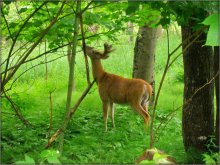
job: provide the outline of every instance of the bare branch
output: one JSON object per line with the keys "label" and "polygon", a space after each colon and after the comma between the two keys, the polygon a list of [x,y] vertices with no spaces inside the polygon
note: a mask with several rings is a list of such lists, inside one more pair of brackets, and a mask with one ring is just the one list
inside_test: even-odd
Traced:
{"label": "bare branch", "polygon": [[83,25],[83,17],[81,13],[80,14],[79,16],[80,26],[82,38],[83,51],[84,55],[85,63],[86,67],[86,71],[87,83],[90,84],[90,76],[89,71],[88,58],[86,52],[86,48],[85,37]]}
{"label": "bare branch", "polygon": [[4,13],[2,8],[1,7],[1,12],[3,17],[6,24],[7,29],[9,33],[11,40],[14,41],[14,40],[11,33],[7,20],[5,17]]}
{"label": "bare branch", "polygon": [[49,128],[48,135],[50,138],[50,133],[52,129],[52,117],[53,119],[52,114],[53,110],[52,105],[52,93],[57,89],[55,88],[54,90],[49,92],[50,108],[50,127]]}
{"label": "bare branch", "polygon": [[50,63],[57,60],[66,56],[66,55],[62,56],[59,57],[46,62],[42,62],[33,66],[29,68],[23,72],[17,77],[14,79],[9,89],[5,90],[5,92],[11,90],[12,88],[12,87],[17,80],[23,75],[30,70],[40,65],[47,64],[45,63]]}
{"label": "bare branch", "polygon": [[207,86],[211,84],[216,78],[219,74],[219,70],[209,81],[200,87],[196,89],[189,99],[188,100],[187,99],[185,103],[176,108],[165,117],[164,122],[161,122],[158,126],[155,131],[155,134],[157,134],[158,130],[159,130],[163,123],[168,123],[170,120],[171,119],[167,120],[170,115],[172,119],[174,116],[173,114],[177,113],[175,112],[177,111],[181,108],[189,104],[192,100],[195,95],[202,90]]}
{"label": "bare branch", "polygon": [[[9,63],[11,55],[12,52],[16,43],[17,39],[21,32],[28,22],[41,8],[47,3],[49,2],[46,1],[42,3],[33,13],[28,16],[26,20],[20,28],[17,33],[13,41],[12,45],[8,54],[6,65],[5,70],[9,69],[8,68]],[[4,85],[5,84],[6,84],[7,71],[4,75],[2,83],[3,83],[2,86],[3,89]]]}
{"label": "bare branch", "polygon": [[60,134],[62,132],[66,129],[67,126],[73,115],[85,97],[88,93],[95,82],[95,80],[93,80],[91,84],[88,85],[90,86],[88,86],[80,97],[75,104],[73,108],[70,108],[69,112],[67,113],[66,118],[63,122],[60,127],[55,133],[49,140],[48,143],[45,148],[48,149],[51,145],[56,139]]}
{"label": "bare branch", "polygon": [[19,108],[13,100],[4,92],[6,99],[8,100],[11,105],[11,106],[14,110],[16,114],[23,124],[27,126],[31,124],[23,117],[22,113],[21,113]]}
{"label": "bare branch", "polygon": [[90,1],[85,8],[81,10],[81,14],[83,14],[89,7],[93,2],[94,1]]}
{"label": "bare branch", "polygon": [[[192,45],[195,41],[202,33],[206,27],[202,27],[202,28],[194,33],[186,39],[170,53],[169,52],[169,47],[168,50],[168,55],[167,60],[163,74],[160,82],[158,90],[156,96],[155,103],[153,109],[152,121],[151,122],[150,129],[151,133],[150,138],[150,148],[153,147],[154,143],[154,128],[153,130],[154,121],[156,114],[156,109],[160,93],[166,74],[171,65],[173,64],[180,55],[188,49],[188,47]],[[182,46],[182,44],[191,39],[193,39],[180,54],[175,57],[170,64],[170,59],[173,54]],[[169,34],[167,29],[167,38],[168,48],[169,46]]]}
{"label": "bare branch", "polygon": [[[47,28],[42,32],[38,40],[34,43],[30,49],[24,56],[17,65],[18,66],[14,68],[7,77],[8,78],[4,78],[6,77],[6,72],[4,75],[3,84],[2,82],[3,86],[2,84],[3,88],[5,84],[11,79],[18,69],[23,63],[35,48],[41,41],[46,34],[47,34],[50,29],[57,21],[58,16],[61,14],[63,8],[65,3],[64,2],[66,1],[64,1],[61,6],[58,12],[55,17],[51,22]],[[6,69],[7,71],[8,66],[8,62],[7,62],[5,71]]]}

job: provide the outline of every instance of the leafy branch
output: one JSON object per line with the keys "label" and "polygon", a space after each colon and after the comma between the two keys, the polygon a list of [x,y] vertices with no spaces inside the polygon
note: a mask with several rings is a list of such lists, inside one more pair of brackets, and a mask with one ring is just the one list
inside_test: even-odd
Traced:
{"label": "leafy branch", "polygon": [[[42,32],[39,38],[31,47],[27,52],[27,53],[23,55],[22,59],[18,62],[16,67],[7,75],[7,72],[4,75],[4,76],[1,88],[3,88],[0,90],[3,90],[5,85],[13,76],[19,68],[25,61],[35,48],[41,41],[43,38],[48,32],[52,26],[56,23],[58,18],[61,13],[65,3],[64,2],[66,1],[64,1],[61,6],[59,10],[54,18],[50,23],[46,29]],[[6,66],[5,70],[7,71],[8,70],[8,66],[10,58],[11,52],[12,54],[13,47],[14,47],[19,34],[20,34],[21,30],[24,28],[28,21],[36,12],[36,9],[33,15],[33,13],[32,13],[25,22],[18,32],[13,43],[9,52],[8,58],[7,59]],[[45,1],[41,6],[42,8],[42,6],[47,3]],[[39,7],[37,11],[38,11],[40,7]]]}
{"label": "leafy branch", "polygon": [[67,125],[70,121],[73,115],[85,97],[88,93],[95,82],[95,80],[93,80],[88,86],[80,97],[75,104],[74,107],[70,108],[65,118],[65,119],[61,125],[57,130],[51,137],[48,142],[48,143],[45,148],[48,149],[51,145],[57,138],[60,134],[66,130]]}
{"label": "leafy branch", "polygon": [[[15,36],[15,39],[14,37],[13,42],[8,54],[6,65],[5,70],[9,69],[8,68],[9,63],[11,55],[17,40],[21,32],[24,28],[28,22],[46,3],[49,3],[46,1],[44,2],[36,9],[35,10],[35,11],[28,16],[23,24],[20,28]],[[7,75],[7,74],[6,72],[3,78],[2,87],[3,89],[4,85],[5,83],[6,85],[6,82],[10,79],[6,79]]]}

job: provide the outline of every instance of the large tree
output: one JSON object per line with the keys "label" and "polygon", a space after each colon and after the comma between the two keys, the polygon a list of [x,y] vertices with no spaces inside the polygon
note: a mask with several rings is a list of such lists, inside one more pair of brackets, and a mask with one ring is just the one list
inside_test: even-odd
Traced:
{"label": "large tree", "polygon": [[215,84],[216,100],[216,124],[215,135],[216,139],[216,143],[219,147],[219,70],[220,72],[219,65],[219,46],[215,46],[214,49],[214,75],[217,75],[215,79]]}
{"label": "large tree", "polygon": [[[191,147],[193,147],[199,150],[206,150],[207,141],[210,135],[213,135],[214,131],[214,126],[213,103],[213,84],[212,82],[206,85],[205,87],[195,94],[195,92],[205,84],[208,83],[213,76],[213,54],[212,47],[208,46],[204,46],[207,35],[203,32],[189,48],[183,53],[184,71],[184,104],[182,117],[183,131],[183,140],[186,151]],[[182,39],[184,42],[187,38],[188,40],[183,43],[183,51],[192,40],[193,38],[189,39],[192,35],[193,31],[193,27],[195,24],[195,20],[189,20],[187,25],[181,27],[182,31]]]}

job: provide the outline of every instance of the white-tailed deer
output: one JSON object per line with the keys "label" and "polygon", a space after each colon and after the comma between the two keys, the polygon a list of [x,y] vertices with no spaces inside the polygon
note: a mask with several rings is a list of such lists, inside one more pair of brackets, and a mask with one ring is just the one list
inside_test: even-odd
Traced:
{"label": "white-tailed deer", "polygon": [[92,47],[86,46],[86,54],[90,57],[92,64],[92,68],[93,76],[97,83],[98,84],[99,94],[103,104],[103,115],[105,127],[105,131],[107,131],[107,127],[108,109],[110,106],[110,114],[112,121],[113,127],[115,127],[114,120],[114,108],[113,103],[123,104],[128,103],[136,111],[142,116],[146,125],[150,122],[150,116],[148,110],[147,104],[152,94],[152,88],[150,84],[143,80],[139,79],[129,79],[121,77],[117,75],[111,74],[106,72],[103,68],[100,59],[106,59],[109,57],[109,53],[113,51],[111,46],[105,43],[104,46],[104,51],[100,51],[96,50]]}

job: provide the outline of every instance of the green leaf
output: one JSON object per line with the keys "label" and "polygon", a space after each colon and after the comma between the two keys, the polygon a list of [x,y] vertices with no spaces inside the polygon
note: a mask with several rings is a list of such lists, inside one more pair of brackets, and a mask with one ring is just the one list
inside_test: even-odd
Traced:
{"label": "green leaf", "polygon": [[35,163],[34,159],[30,157],[25,154],[25,160],[23,161],[18,161],[14,163],[16,164],[35,164]]}
{"label": "green leaf", "polygon": [[29,164],[35,164],[35,163],[34,159],[26,155],[25,156],[25,162]]}
{"label": "green leaf", "polygon": [[16,0],[3,0],[4,3],[8,5],[9,4],[14,1]]}
{"label": "green leaf", "polygon": [[139,163],[141,164],[155,164],[156,162],[152,160],[144,160]]}
{"label": "green leaf", "polygon": [[56,156],[51,156],[47,158],[47,161],[50,163],[57,164],[61,164],[61,162],[59,160]]}
{"label": "green leaf", "polygon": [[220,46],[219,30],[219,18],[218,14],[214,14],[209,16],[202,22],[202,24],[207,25],[209,25],[210,26],[208,31],[207,38],[205,45],[212,46]]}
{"label": "green leaf", "polygon": [[126,14],[128,15],[133,13],[139,9],[139,6],[140,2],[138,1],[128,1],[128,6],[126,10]]}
{"label": "green leaf", "polygon": [[17,12],[20,14],[26,11],[27,11],[28,8],[27,7],[23,7]]}
{"label": "green leaf", "polygon": [[57,164],[61,164],[61,163],[58,158],[60,155],[61,154],[57,151],[53,150],[45,150],[41,152],[40,156],[44,163],[45,159],[46,160],[50,163]]}

